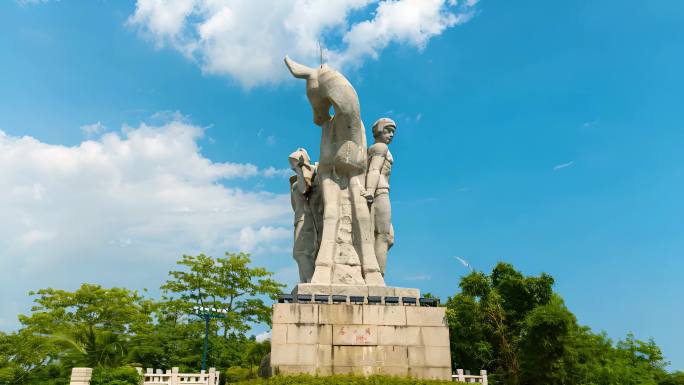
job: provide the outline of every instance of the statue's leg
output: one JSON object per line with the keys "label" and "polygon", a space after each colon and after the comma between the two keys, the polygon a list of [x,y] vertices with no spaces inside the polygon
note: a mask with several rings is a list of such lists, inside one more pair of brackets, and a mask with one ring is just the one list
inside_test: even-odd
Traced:
{"label": "statue's leg", "polygon": [[306,282],[310,277],[309,271],[314,269],[313,268],[308,261],[309,259],[307,255],[306,234],[304,229],[305,225],[305,221],[303,219],[296,222],[294,230],[293,257],[297,264],[300,278],[300,282]]}
{"label": "statue's leg", "polygon": [[385,282],[378,265],[378,261],[375,255],[374,246],[373,228],[371,226],[371,222],[370,213],[366,199],[361,194],[362,181],[364,174],[352,176],[350,180],[349,186],[354,215],[354,220],[357,230],[354,235],[356,238],[355,242],[360,246],[360,255],[364,279],[367,285],[377,285],[384,286]]}
{"label": "statue's leg", "polygon": [[336,233],[339,215],[339,206],[340,186],[328,175],[324,175],[321,182],[323,202],[324,207],[322,232],[320,244],[315,263],[315,272],[310,282],[328,284],[331,282],[331,274],[333,263],[333,259],[336,243]]}
{"label": "statue's leg", "polygon": [[387,255],[391,240],[391,210],[389,197],[389,193],[379,193],[374,199],[373,204],[373,208],[375,231],[375,246],[374,248],[378,262],[379,267],[382,274],[384,276],[386,269]]}

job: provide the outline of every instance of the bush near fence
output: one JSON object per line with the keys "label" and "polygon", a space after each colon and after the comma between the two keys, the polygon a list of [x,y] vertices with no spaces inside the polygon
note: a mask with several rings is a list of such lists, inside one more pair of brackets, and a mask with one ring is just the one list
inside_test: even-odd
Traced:
{"label": "bush near fence", "polygon": [[339,376],[317,377],[305,375],[300,375],[296,376],[275,376],[268,379],[260,379],[228,383],[239,385],[434,385],[459,384],[455,382],[435,380],[426,380],[384,376],[371,376],[367,378],[355,376]]}

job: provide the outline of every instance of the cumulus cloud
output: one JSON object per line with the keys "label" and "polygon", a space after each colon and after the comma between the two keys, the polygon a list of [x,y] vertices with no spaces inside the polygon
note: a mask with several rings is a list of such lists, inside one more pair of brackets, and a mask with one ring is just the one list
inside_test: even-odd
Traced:
{"label": "cumulus cloud", "polygon": [[139,33],[154,42],[157,47],[170,46],[200,65],[205,73],[229,76],[248,88],[256,85],[280,82],[289,76],[281,61],[285,53],[300,61],[314,65],[319,61],[319,42],[326,46],[325,55],[330,64],[338,68],[358,67],[366,58],[377,58],[384,48],[393,43],[405,44],[422,50],[432,37],[439,35],[447,29],[470,19],[477,1],[458,2],[453,0],[294,0],[290,1],[272,0],[137,0],[135,12],[128,18],[128,24],[138,29]]}
{"label": "cumulus cloud", "polygon": [[[226,250],[254,252],[257,259],[260,252],[283,252],[289,247],[291,236],[291,209],[288,195],[237,188],[249,178],[262,178],[266,172],[251,164],[243,163],[214,162],[201,154],[197,141],[203,134],[203,129],[184,121],[175,120],[158,125],[141,124],[137,127],[125,127],[120,133],[108,132],[96,140],[87,140],[75,146],[51,145],[28,136],[15,138],[0,131],[0,238],[0,291],[11,303],[26,301],[26,291],[49,286],[71,288],[83,281],[140,288],[157,288],[180,255],[203,252],[219,256]],[[278,264],[263,260],[259,264],[277,270]],[[13,318],[0,308],[0,319]],[[291,264],[290,258],[282,258],[284,266]]]}

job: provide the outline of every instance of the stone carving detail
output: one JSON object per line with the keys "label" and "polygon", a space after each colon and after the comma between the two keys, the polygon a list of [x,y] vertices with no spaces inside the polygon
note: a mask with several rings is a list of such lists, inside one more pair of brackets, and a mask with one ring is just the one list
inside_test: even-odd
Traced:
{"label": "stone carving detail", "polygon": [[[317,68],[311,68],[295,62],[286,56],[285,63],[294,77],[306,80],[306,92],[313,111],[313,122],[322,128],[319,162],[316,171],[316,178],[321,193],[323,209],[322,222],[315,261],[315,269],[309,282],[319,284],[375,285],[385,286],[384,278],[376,256],[374,230],[365,187],[368,164],[365,129],[361,119],[359,99],[353,87],[343,75],[325,64]],[[331,107],[334,111],[332,117],[329,112]],[[308,274],[304,268],[304,280]],[[303,241],[308,235],[304,234]]]}

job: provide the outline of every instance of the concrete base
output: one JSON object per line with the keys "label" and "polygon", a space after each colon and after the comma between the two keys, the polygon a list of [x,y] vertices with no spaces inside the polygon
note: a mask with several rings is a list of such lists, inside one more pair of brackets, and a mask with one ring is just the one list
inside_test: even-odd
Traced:
{"label": "concrete base", "polygon": [[281,375],[307,373],[317,375],[348,374],[367,375],[378,374],[430,379],[451,380],[451,365],[449,337],[444,308],[393,305],[328,304],[279,303],[273,306],[273,317],[271,363],[274,374]]}
{"label": "concrete base", "polygon": [[303,283],[298,283],[292,291],[293,295],[301,294],[316,295],[334,295],[357,296],[379,296],[384,298],[388,296],[407,297],[420,298],[420,290],[415,288],[406,288],[383,286],[351,285],[335,284],[329,284],[325,285],[321,284]]}

